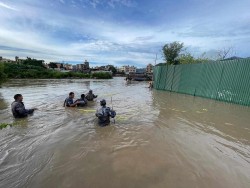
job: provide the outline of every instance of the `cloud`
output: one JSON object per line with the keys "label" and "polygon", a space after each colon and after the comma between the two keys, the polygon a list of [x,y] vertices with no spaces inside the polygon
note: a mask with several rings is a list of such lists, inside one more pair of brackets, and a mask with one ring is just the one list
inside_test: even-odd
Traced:
{"label": "cloud", "polygon": [[[47,0],[41,1],[25,0],[15,1],[15,8],[22,11],[8,11],[12,7],[0,2],[0,21],[1,25],[0,30],[0,51],[2,56],[29,56],[50,61],[57,61],[66,60],[79,61],[87,59],[91,62],[110,63],[118,64],[122,62],[133,62],[139,65],[146,64],[154,61],[156,53],[160,54],[161,49],[163,45],[169,42],[177,41],[184,42],[190,51],[198,56],[203,52],[211,52],[225,46],[235,46],[240,56],[250,56],[246,50],[249,49],[250,29],[250,14],[247,8],[250,1],[242,0],[242,4],[237,4],[230,0],[225,3],[225,0],[219,1],[205,1],[189,0],[189,4],[184,3],[178,4],[173,1],[168,1],[160,0],[156,2],[152,1],[126,0],[71,0],[67,1],[63,0],[53,1]],[[235,14],[238,12],[242,14]]]}
{"label": "cloud", "polygon": [[121,5],[127,7],[135,7],[136,5],[135,1],[127,0],[109,0],[107,3],[110,7],[115,8],[117,6]]}
{"label": "cloud", "polygon": [[0,2],[0,9],[1,7],[12,10],[17,11],[17,9],[8,5],[4,3]]}

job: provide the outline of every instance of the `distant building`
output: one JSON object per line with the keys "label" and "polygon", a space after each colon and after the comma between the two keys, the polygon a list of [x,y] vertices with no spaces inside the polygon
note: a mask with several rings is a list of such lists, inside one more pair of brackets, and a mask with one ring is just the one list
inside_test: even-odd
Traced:
{"label": "distant building", "polygon": [[52,69],[60,71],[61,70],[65,70],[62,63],[54,62],[50,62],[48,65],[49,68]]}
{"label": "distant building", "polygon": [[97,66],[92,69],[99,71],[97,70],[101,71],[99,70],[105,71],[106,70],[106,66]]}
{"label": "distant building", "polygon": [[85,61],[83,64],[78,64],[76,65],[76,69],[74,70],[79,71],[87,73],[90,72],[89,62],[86,60]]}
{"label": "distant building", "polygon": [[77,65],[72,65],[72,69],[73,71],[77,71]]}
{"label": "distant building", "polygon": [[84,67],[85,69],[89,69],[89,63],[86,59],[84,63],[85,66]]}
{"label": "distant building", "polygon": [[153,71],[153,65],[152,64],[148,64],[146,68],[146,72],[148,73],[152,73]]}
{"label": "distant building", "polygon": [[14,63],[15,61],[9,59],[3,58],[1,55],[0,57],[0,62],[3,63]]}
{"label": "distant building", "polygon": [[73,70],[73,66],[70,64],[63,64],[64,69],[67,70]]}
{"label": "distant building", "polygon": [[125,74],[134,73],[136,72],[136,67],[132,66],[128,66],[130,65],[126,66],[123,66],[117,70],[119,70],[119,72],[124,72]]}
{"label": "distant building", "polygon": [[[22,64],[25,60],[26,59],[21,59],[17,56],[15,56],[15,62],[18,64]],[[28,60],[28,57],[27,58]]]}

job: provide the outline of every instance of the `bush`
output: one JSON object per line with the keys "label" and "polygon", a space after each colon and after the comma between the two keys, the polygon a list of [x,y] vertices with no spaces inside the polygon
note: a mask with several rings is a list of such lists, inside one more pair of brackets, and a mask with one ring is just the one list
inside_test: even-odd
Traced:
{"label": "bush", "polygon": [[112,75],[110,73],[106,72],[100,72],[96,73],[93,73],[91,76],[91,78],[104,79],[111,79],[112,77]]}
{"label": "bush", "polygon": [[0,85],[2,83],[6,80],[7,76],[4,72],[4,64],[0,63]]}
{"label": "bush", "polygon": [[[1,72],[1,68],[3,74],[0,75],[5,75],[5,77],[10,78],[44,78],[42,79],[49,78],[59,79],[64,78],[92,78],[105,79],[109,79],[113,76],[108,73],[94,73],[91,75],[87,73],[73,72],[60,72],[43,68],[43,67],[31,65],[17,64],[7,63],[3,65],[5,66],[0,67],[0,74]],[[6,75],[4,73],[5,71]]]}

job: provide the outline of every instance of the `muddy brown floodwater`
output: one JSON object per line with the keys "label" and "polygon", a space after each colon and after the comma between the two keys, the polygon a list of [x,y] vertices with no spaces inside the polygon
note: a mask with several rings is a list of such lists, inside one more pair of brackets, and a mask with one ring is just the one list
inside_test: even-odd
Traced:
{"label": "muddy brown floodwater", "polygon": [[[250,108],[186,95],[147,89],[148,83],[144,82],[134,82],[130,84],[126,84],[123,78],[115,78],[111,80],[10,80],[0,88],[0,122],[11,123],[16,125],[0,130],[0,187],[6,188],[23,187],[33,188],[38,187],[93,187],[122,188],[212,188],[250,188]],[[69,108],[65,109],[62,105],[69,92],[74,91],[77,99],[81,93],[86,93],[91,88],[98,96],[97,100],[91,103],[85,108]],[[21,120],[14,120],[11,114],[10,105],[15,93],[22,93],[24,97],[24,102],[27,108],[34,107],[38,108],[34,115]],[[109,127],[98,127],[94,112],[99,105],[98,100],[106,98],[108,106],[113,107],[118,114]]]}

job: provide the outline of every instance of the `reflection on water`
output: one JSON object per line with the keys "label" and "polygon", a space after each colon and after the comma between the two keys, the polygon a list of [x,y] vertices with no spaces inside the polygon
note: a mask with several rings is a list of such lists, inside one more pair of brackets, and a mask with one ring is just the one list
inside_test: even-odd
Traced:
{"label": "reflection on water", "polygon": [[[127,187],[209,187],[239,187],[248,188],[250,184],[250,141],[249,108],[195,97],[160,91],[148,90],[146,81],[126,85],[122,77],[110,80],[11,80],[0,89],[5,106],[1,102],[0,116],[1,122],[15,123],[15,126],[0,130],[0,187]],[[15,93],[22,93],[26,107],[38,107],[39,109],[34,115],[22,120],[13,120],[10,110],[10,105]],[[98,101],[103,98],[107,99],[108,106],[112,106],[117,112],[117,116],[110,126],[102,128],[97,126],[97,121],[94,115],[94,110],[99,106]],[[77,98],[82,93],[86,93],[91,88],[98,96],[97,101],[90,102],[88,108],[66,108],[62,107],[64,100],[70,91],[74,91]]]}

